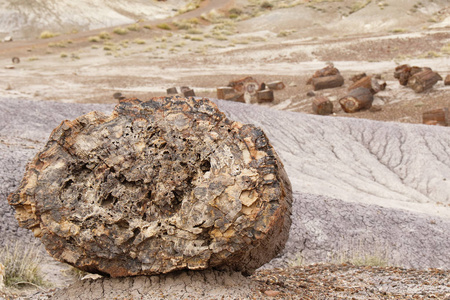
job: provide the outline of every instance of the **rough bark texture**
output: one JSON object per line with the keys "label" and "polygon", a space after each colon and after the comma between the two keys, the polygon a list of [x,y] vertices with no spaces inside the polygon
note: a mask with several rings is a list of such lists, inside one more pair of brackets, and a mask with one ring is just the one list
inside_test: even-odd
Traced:
{"label": "rough bark texture", "polygon": [[422,116],[423,124],[431,125],[450,126],[450,116],[449,109],[447,108],[440,108],[442,109],[437,109],[424,112]]}
{"label": "rough bark texture", "polygon": [[438,81],[442,80],[442,78],[438,73],[434,72],[430,69],[424,69],[424,70],[415,74],[409,78],[408,82],[408,86],[413,89],[416,93],[420,93],[432,88]]}
{"label": "rough bark texture", "polygon": [[348,113],[353,113],[363,109],[367,109],[371,108],[373,100],[373,95],[369,89],[360,87],[351,91],[350,91],[348,95],[340,99],[339,102],[343,110]]}
{"label": "rough bark texture", "polygon": [[93,273],[108,274],[114,277],[165,273],[182,269],[202,269],[225,266],[237,271],[250,273],[274,257],[283,248],[289,233],[292,196],[291,186],[281,163],[262,130],[253,126],[231,121],[207,99],[164,97],[142,102],[137,99],[121,101],[110,116],[95,111],[71,121],[65,121],[53,131],[43,151],[37,154],[28,166],[24,177],[17,191],[8,197],[9,203],[16,208],[16,216],[21,226],[31,229],[41,240],[50,254],[57,259]]}
{"label": "rough bark texture", "polygon": [[333,104],[327,97],[323,96],[318,96],[313,100],[312,104],[312,108],[314,113],[320,115],[328,115],[333,113]]}
{"label": "rough bark texture", "polygon": [[337,75],[314,78],[312,80],[312,84],[315,91],[324,89],[340,87],[344,84],[344,78],[339,74]]}

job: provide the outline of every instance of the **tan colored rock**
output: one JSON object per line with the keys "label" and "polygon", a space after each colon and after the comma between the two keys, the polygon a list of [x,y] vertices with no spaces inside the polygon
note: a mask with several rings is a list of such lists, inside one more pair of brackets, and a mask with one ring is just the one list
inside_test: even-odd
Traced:
{"label": "tan colored rock", "polygon": [[248,274],[273,258],[283,249],[289,233],[292,196],[290,182],[277,155],[261,129],[229,120],[209,99],[162,97],[143,102],[137,99],[128,99],[120,102],[110,116],[95,111],[71,121],[65,121],[53,131],[45,147],[29,164],[20,187],[7,198],[14,208],[20,225],[33,231],[54,258],[90,272],[115,277],[157,274],[186,269],[228,268]]}

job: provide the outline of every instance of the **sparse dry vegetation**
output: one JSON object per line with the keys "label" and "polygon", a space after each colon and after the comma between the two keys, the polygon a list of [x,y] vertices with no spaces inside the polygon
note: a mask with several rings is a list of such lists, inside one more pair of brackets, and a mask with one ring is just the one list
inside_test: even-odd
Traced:
{"label": "sparse dry vegetation", "polygon": [[59,33],[55,33],[50,31],[44,31],[40,34],[39,38],[42,39],[47,39],[55,37],[59,35]]}
{"label": "sparse dry vegetation", "polygon": [[126,28],[118,27],[114,29],[113,32],[114,33],[118,35],[125,35],[129,32]]}
{"label": "sparse dry vegetation", "polygon": [[164,30],[170,30],[172,29],[169,24],[165,23],[160,23],[162,24],[158,24],[157,27],[158,28]]}
{"label": "sparse dry vegetation", "polygon": [[31,285],[37,287],[44,287],[49,285],[44,279],[40,267],[42,260],[37,246],[33,245],[26,245],[17,241],[15,244],[5,244],[0,250],[0,262],[5,268],[5,273],[4,282],[6,287],[20,288],[22,286]]}

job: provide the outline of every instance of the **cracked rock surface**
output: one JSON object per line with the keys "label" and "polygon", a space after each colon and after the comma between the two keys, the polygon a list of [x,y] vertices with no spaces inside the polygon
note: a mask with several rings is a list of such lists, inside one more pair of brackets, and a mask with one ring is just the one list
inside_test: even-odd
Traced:
{"label": "cracked rock surface", "polygon": [[7,199],[14,208],[20,225],[32,230],[35,236],[40,237],[48,252],[57,259],[89,272],[109,275],[115,277],[158,274],[184,269],[196,270],[223,266],[249,274],[270,260],[282,250],[289,234],[292,193],[289,180],[278,157],[261,129],[229,120],[211,101],[205,99],[162,97],[143,102],[137,99],[122,101],[109,116],[95,111],[71,121],[65,121],[53,131],[43,150],[32,160],[18,189]]}

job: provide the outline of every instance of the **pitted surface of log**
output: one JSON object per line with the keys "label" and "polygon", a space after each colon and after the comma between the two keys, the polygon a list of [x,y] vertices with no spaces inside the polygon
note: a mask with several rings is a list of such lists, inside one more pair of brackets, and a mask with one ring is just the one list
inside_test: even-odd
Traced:
{"label": "pitted surface of log", "polygon": [[225,266],[248,273],[270,260],[283,248],[289,234],[292,193],[289,180],[279,159],[262,130],[253,126],[231,121],[208,99],[161,97],[144,102],[134,99],[121,101],[110,116],[93,111],[72,121],[65,121],[53,131],[45,147],[31,162],[17,191],[8,197],[9,203],[16,208],[16,216],[21,226],[31,229],[41,240],[52,256],[86,271],[110,275],[114,277],[164,273],[181,269],[202,269]]}

